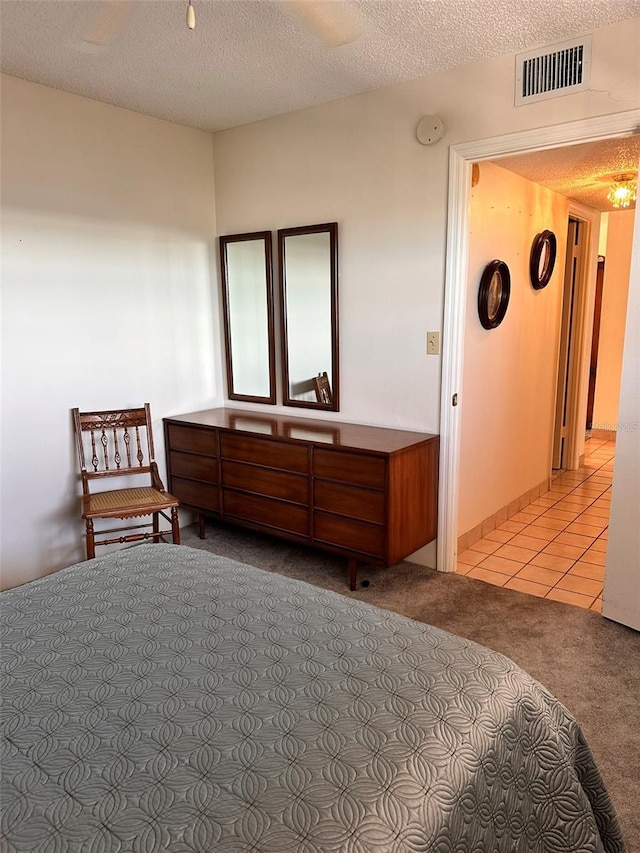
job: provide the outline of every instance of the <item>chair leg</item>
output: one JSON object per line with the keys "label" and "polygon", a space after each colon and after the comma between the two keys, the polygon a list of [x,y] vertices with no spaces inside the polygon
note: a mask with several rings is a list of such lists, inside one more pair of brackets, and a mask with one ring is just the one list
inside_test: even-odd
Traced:
{"label": "chair leg", "polygon": [[157,542],[159,538],[159,529],[160,531],[159,522],[159,515],[157,512],[153,513],[152,526],[152,541]]}
{"label": "chair leg", "polygon": [[94,527],[92,519],[86,519],[86,547],[87,559],[91,559],[95,557]]}
{"label": "chair leg", "polygon": [[171,510],[171,514],[172,536],[174,544],[179,545],[180,543],[180,536],[179,521],[178,510],[175,506]]}

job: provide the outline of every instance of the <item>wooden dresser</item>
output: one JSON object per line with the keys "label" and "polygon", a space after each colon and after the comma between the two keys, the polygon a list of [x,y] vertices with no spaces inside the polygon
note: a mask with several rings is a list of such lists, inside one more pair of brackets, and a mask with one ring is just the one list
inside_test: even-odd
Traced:
{"label": "wooden dresser", "polygon": [[436,538],[439,440],[437,435],[351,424],[254,413],[221,407],[164,419],[169,491],[200,516],[200,536],[204,535],[203,515],[209,516],[347,556],[351,589],[355,589],[357,560],[388,567]]}

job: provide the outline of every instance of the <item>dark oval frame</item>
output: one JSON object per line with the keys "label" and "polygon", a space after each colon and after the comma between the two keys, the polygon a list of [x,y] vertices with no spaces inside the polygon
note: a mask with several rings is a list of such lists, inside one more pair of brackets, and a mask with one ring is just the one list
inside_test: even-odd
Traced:
{"label": "dark oval frame", "polygon": [[[554,269],[557,251],[557,240],[555,234],[549,230],[544,230],[537,235],[534,239],[531,250],[529,270],[531,283],[534,289],[539,290],[544,288],[549,282]],[[545,251],[547,247],[547,252],[545,262],[542,270],[540,270],[540,261]]]}
{"label": "dark oval frame", "polygon": [[[509,268],[503,260],[495,259],[486,266],[481,277],[478,293],[478,312],[481,325],[488,330],[493,329],[500,325],[504,318],[507,310],[510,296],[511,280]],[[493,278],[497,272],[501,286],[499,297],[499,302],[496,312],[491,316],[489,312],[490,287]]]}

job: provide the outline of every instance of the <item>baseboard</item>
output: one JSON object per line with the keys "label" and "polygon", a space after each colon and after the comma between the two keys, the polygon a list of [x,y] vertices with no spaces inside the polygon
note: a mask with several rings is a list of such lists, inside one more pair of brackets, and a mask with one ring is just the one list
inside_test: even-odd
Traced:
{"label": "baseboard", "polygon": [[609,441],[615,441],[617,433],[616,430],[604,429],[590,429],[590,437]]}
{"label": "baseboard", "polygon": [[545,480],[487,518],[470,530],[460,535],[457,540],[458,554],[469,548],[469,547],[521,511],[540,496],[548,491],[550,487],[550,477]]}

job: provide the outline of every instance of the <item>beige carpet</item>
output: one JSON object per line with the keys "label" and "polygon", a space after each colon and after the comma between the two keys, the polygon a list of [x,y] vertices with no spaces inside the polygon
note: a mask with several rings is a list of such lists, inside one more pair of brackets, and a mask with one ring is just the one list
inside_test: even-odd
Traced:
{"label": "beige carpet", "polygon": [[619,816],[629,853],[640,853],[640,634],[603,618],[594,612],[500,588],[454,574],[443,574],[405,561],[389,569],[360,566],[357,591],[348,590],[346,559],[237,528],[207,522],[207,539],[199,540],[195,524],[182,531],[182,544],[207,550],[345,594],[466,637],[507,655],[559,698],[578,720],[598,763]]}

